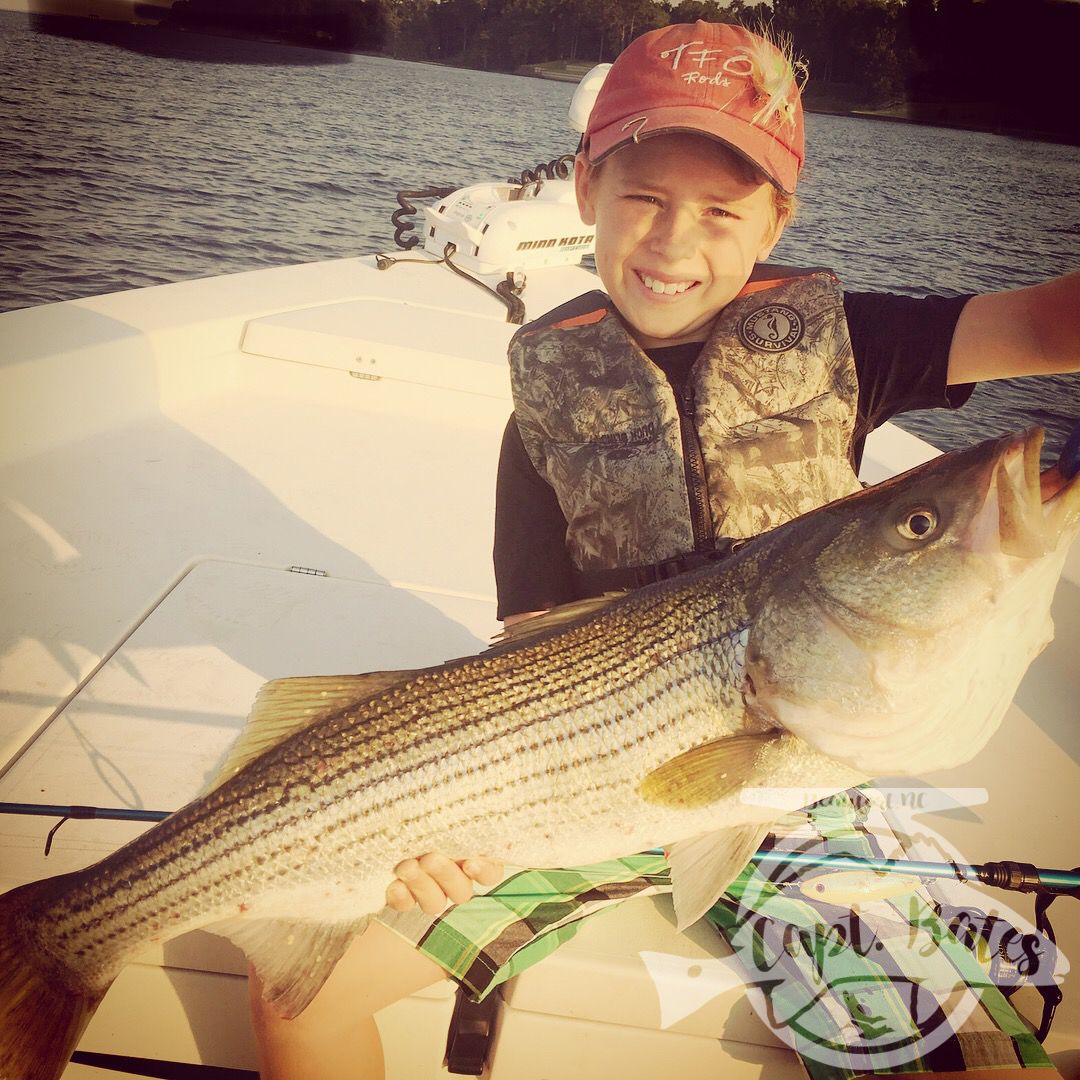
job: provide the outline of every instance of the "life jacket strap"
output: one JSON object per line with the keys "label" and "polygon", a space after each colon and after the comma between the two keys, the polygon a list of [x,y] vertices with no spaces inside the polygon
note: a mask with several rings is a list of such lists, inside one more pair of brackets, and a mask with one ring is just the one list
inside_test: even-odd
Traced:
{"label": "life jacket strap", "polygon": [[601,595],[606,592],[637,588],[657,582],[670,579],[689,571],[698,569],[729,557],[744,541],[726,537],[716,538],[714,550],[687,553],[654,563],[635,566],[586,570],[573,569],[572,573],[578,598],[584,598]]}

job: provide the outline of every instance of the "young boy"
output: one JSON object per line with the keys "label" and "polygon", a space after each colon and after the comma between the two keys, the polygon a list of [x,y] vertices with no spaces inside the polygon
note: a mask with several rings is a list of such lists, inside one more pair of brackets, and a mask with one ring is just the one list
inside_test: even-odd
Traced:
{"label": "young boy", "polygon": [[[845,295],[831,272],[762,268],[790,218],[803,155],[802,111],[793,66],[775,47],[737,26],[701,23],[655,30],[632,43],[611,69],[592,113],[575,174],[582,219],[597,226],[596,263],[603,286],[521,329],[509,350],[516,409],[504,435],[497,500],[495,558],[501,616],[508,625],[564,601],[646,583],[725,556],[734,541],[760,532],[858,488],[854,468],[864,434],[904,409],[960,405],[977,379],[1080,369],[1080,275],[1016,292],[954,300]],[[476,946],[489,944],[506,909],[488,897],[473,898],[474,883],[496,884],[503,868],[492,860],[428,854],[400,863],[386,897],[391,908],[355,942],[315,1001],[294,1021],[280,1021],[262,1004],[253,978],[253,1007],[265,1078],[381,1076],[381,1054],[373,1012],[450,973],[476,993],[502,980],[475,960],[465,972],[433,944],[432,917],[453,902],[442,923],[467,910],[472,932],[487,919],[494,930]],[[651,872],[589,885],[609,897],[664,891],[662,860],[651,857]],[[1046,1060],[1034,1052],[1018,1057],[987,1036],[996,1047],[977,1060],[999,1079]],[[913,1065],[926,1075],[971,1064],[959,1053]],[[551,901],[586,910],[574,897],[552,894]]]}

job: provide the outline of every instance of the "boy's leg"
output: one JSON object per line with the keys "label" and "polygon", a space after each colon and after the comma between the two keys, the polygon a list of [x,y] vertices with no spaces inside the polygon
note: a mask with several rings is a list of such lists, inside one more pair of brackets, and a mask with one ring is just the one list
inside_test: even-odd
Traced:
{"label": "boy's leg", "polygon": [[374,920],[350,946],[313,1002],[295,1020],[282,1020],[263,1002],[260,985],[253,972],[249,976],[253,1025],[259,1050],[260,1076],[264,1080],[380,1080],[384,1074],[382,1048],[373,1013],[447,977],[446,971],[387,927]]}

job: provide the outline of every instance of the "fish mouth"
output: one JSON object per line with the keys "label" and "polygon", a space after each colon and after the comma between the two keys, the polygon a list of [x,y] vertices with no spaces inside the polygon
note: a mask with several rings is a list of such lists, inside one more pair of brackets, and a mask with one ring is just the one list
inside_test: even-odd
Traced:
{"label": "fish mouth", "polygon": [[1071,539],[1080,529],[1080,473],[1068,478],[1058,464],[1040,474],[1039,464],[1044,432],[1040,426],[1001,440],[999,451],[992,465],[985,500],[974,520],[969,538],[972,550],[999,550],[1004,554],[1029,559],[1038,558],[1059,548],[1064,539]]}

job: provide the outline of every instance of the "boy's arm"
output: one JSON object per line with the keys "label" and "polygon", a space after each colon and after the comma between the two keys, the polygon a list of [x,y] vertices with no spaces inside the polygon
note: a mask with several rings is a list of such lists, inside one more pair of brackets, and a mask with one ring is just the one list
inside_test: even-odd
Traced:
{"label": "boy's arm", "polygon": [[575,597],[572,570],[565,542],[567,524],[552,487],[537,472],[524,447],[515,413],[507,424],[500,453],[495,506],[494,566],[499,604],[498,616],[509,624]]}
{"label": "boy's arm", "polygon": [[956,325],[949,353],[948,383],[952,385],[1019,376],[1080,371],[1080,273],[1073,273],[1032,287],[975,296],[965,306]]}

